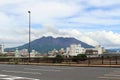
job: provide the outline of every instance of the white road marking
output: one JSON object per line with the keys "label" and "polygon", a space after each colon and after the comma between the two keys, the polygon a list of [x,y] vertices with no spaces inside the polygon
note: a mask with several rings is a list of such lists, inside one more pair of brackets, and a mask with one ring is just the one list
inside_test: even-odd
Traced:
{"label": "white road marking", "polygon": [[23,80],[27,79],[28,80],[41,80],[39,79],[29,78],[23,77],[19,77],[10,75],[6,75],[0,74],[0,79],[4,80],[2,79],[7,80],[13,80],[18,79]]}
{"label": "white road marking", "polygon": [[64,67],[60,66],[62,67],[55,66],[57,67],[49,66],[40,66],[36,68],[43,68],[56,69],[64,69],[62,70],[66,69],[64,70],[73,69],[77,69],[73,67]]}
{"label": "white road marking", "polygon": [[110,73],[112,74],[120,74],[120,71],[114,71],[112,72]]}
{"label": "white road marking", "polygon": [[16,65],[0,65],[0,66],[11,67],[16,67]]}
{"label": "white road marking", "polygon": [[104,74],[104,76],[120,76],[120,75],[116,74]]}
{"label": "white road marking", "polygon": [[109,77],[106,76],[104,77],[100,77],[98,78],[109,79],[115,79],[113,80],[117,79],[120,80],[120,77],[111,77],[107,76]]}
{"label": "white road marking", "polygon": [[41,75],[42,73],[35,72],[31,72],[19,71],[14,71],[2,70],[4,72],[8,72],[15,73],[19,73],[32,74],[37,74]]}
{"label": "white road marking", "polygon": [[4,77],[8,75],[2,75],[1,73],[0,77]]}
{"label": "white road marking", "polygon": [[60,72],[62,70],[58,70],[46,69],[39,69],[27,68],[23,68],[26,70],[34,70],[41,71],[54,72]]}
{"label": "white road marking", "polygon": [[117,80],[115,79],[120,80],[120,71],[112,71],[114,72],[110,72],[107,74],[102,75],[104,76],[99,77],[97,78],[109,79]]}

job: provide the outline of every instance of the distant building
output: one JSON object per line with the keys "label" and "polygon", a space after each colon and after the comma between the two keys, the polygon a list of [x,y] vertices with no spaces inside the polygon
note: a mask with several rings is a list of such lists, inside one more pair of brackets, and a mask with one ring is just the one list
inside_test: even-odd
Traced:
{"label": "distant building", "polygon": [[8,57],[12,57],[15,56],[15,51],[7,51],[9,52],[5,52],[5,53]]}
{"label": "distant building", "polygon": [[21,55],[18,49],[16,49],[15,53],[15,57],[21,57]]}
{"label": "distant building", "polygon": [[4,53],[4,45],[1,44],[0,47],[0,53]]}
{"label": "distant building", "polygon": [[62,55],[67,58],[71,56],[77,56],[79,54],[85,54],[90,57],[97,57],[106,52],[106,51],[103,46],[102,48],[100,45],[97,45],[93,48],[85,48],[80,45],[82,44],[71,44],[69,48],[68,46],[65,51],[64,48],[61,48],[59,51],[55,49],[51,51],[48,52],[48,56],[51,56]]}
{"label": "distant building", "polygon": [[66,48],[66,53],[63,54],[67,57],[72,56],[77,56],[79,54],[86,54],[91,56],[92,57],[96,57],[104,53],[105,52],[107,51],[102,47],[99,45],[95,46],[95,48],[84,48],[80,45],[82,44],[71,44],[73,45],[69,45],[71,46]]}
{"label": "distant building", "polygon": [[48,52],[48,57],[55,57],[57,55],[64,55],[65,51],[64,48],[59,49],[61,50],[52,49],[54,50]]}
{"label": "distant building", "polygon": [[[16,49],[15,53],[15,57],[28,57],[29,56],[28,49],[24,49],[20,50]],[[35,57],[37,53],[38,52],[34,50],[33,49],[31,53],[30,51],[30,57]]]}
{"label": "distant building", "polygon": [[28,49],[22,49],[21,51],[20,49],[21,56],[28,56]]}
{"label": "distant building", "polygon": [[48,55],[51,56],[55,56],[60,52],[58,50],[54,49],[53,50],[48,52]]}
{"label": "distant building", "polygon": [[35,57],[37,53],[35,50],[32,50],[31,54],[30,52],[30,57]]}
{"label": "distant building", "polygon": [[64,54],[71,56],[77,56],[79,54],[85,54],[86,50],[86,49],[81,46],[81,44],[71,44],[73,45],[69,45],[71,46],[66,48],[66,53]]}
{"label": "distant building", "polygon": [[95,46],[95,48],[86,48],[86,54],[93,54],[100,55],[104,53],[105,52],[107,51],[103,48],[105,47],[101,47],[100,45],[96,45],[98,46]]}
{"label": "distant building", "polygon": [[63,55],[65,52],[64,48],[62,48],[60,49],[58,54],[61,55]]}

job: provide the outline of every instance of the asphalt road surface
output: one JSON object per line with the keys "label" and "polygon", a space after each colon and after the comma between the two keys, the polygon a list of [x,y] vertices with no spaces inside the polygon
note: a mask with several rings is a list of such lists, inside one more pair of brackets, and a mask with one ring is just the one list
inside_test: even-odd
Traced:
{"label": "asphalt road surface", "polygon": [[118,68],[106,68],[100,67],[102,68],[98,67],[73,67],[57,66],[44,66],[28,65],[14,65],[0,64],[0,80],[120,80],[120,69]]}

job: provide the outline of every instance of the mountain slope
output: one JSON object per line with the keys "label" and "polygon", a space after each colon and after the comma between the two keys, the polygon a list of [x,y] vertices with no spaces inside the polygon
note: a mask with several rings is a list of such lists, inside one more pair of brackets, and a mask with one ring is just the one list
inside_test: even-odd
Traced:
{"label": "mountain slope", "polygon": [[[87,48],[91,48],[94,46],[91,46],[85,43],[74,38],[66,38],[60,37],[56,38],[50,37],[43,37],[38,39],[37,39],[33,41],[31,41],[31,49],[33,49],[41,53],[47,53],[49,51],[53,50],[54,48],[58,50],[62,48],[64,48],[68,47],[72,44],[81,44],[83,48],[84,47]],[[6,49],[7,51],[10,50],[15,50],[17,47],[19,50],[24,49],[28,49],[28,44],[29,43],[25,44],[24,45],[12,48],[8,48]]]}

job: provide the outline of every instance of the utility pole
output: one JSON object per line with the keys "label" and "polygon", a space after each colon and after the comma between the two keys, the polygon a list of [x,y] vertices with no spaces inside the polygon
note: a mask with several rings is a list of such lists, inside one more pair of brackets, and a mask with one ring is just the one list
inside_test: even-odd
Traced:
{"label": "utility pole", "polygon": [[31,11],[28,11],[29,15],[29,45],[28,49],[29,55],[29,61],[30,63],[30,58],[31,46]]}

